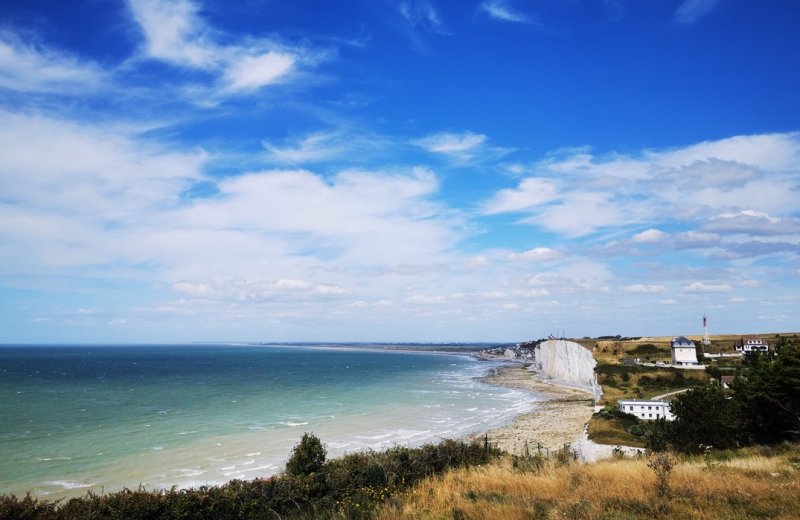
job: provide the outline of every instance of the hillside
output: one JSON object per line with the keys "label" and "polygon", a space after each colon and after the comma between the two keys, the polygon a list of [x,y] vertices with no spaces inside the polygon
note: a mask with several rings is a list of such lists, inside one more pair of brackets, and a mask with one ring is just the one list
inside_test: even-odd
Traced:
{"label": "hillside", "polygon": [[[787,444],[773,448],[752,448],[733,453],[725,452],[706,458],[701,457],[649,459],[645,458],[605,460],[588,465],[555,460],[525,464],[508,458],[494,465],[453,470],[441,476],[428,479],[378,510],[375,517],[382,520],[399,519],[502,519],[507,520],[541,518],[649,520],[659,518],[742,520],[752,518],[799,519],[798,497],[800,493],[800,446]],[[652,466],[660,467],[656,460],[675,465],[670,471],[660,464],[664,478],[660,482]]]}

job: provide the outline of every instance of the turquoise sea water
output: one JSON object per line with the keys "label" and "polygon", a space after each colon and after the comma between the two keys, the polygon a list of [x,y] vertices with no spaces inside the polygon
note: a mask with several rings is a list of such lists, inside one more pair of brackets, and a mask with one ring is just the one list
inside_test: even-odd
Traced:
{"label": "turquoise sea water", "polygon": [[464,355],[403,351],[264,346],[192,345],[188,346],[106,346],[0,347],[0,493],[32,493],[50,498],[79,495],[90,489],[110,491],[142,484],[148,487],[192,486],[221,483],[234,478],[253,478],[277,473],[304,431],[313,431],[321,437],[331,455],[367,448],[379,448],[395,444],[414,445],[444,437],[451,438],[493,427],[531,409],[531,396],[521,391],[489,386],[475,379],[497,365]]}

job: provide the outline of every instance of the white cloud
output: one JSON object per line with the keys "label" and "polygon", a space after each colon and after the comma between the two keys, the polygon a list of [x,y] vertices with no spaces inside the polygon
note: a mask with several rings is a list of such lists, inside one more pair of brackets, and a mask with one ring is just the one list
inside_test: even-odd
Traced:
{"label": "white cloud", "polygon": [[570,237],[577,237],[591,233],[603,227],[620,225],[629,222],[629,216],[621,205],[613,201],[611,195],[603,193],[578,192],[564,198],[561,202],[544,206],[533,216],[526,218],[521,222],[541,225],[546,229],[565,234]]}
{"label": "white cloud", "polygon": [[694,282],[685,287],[683,291],[690,293],[721,293],[730,292],[732,289],[731,285],[726,283],[718,284],[699,282]]}
{"label": "white cloud", "polygon": [[316,284],[303,280],[282,278],[277,280],[251,279],[214,278],[206,283],[186,282],[179,282],[172,285],[174,291],[196,298],[212,300],[228,300],[250,302],[255,302],[268,300],[279,301],[311,298],[315,296],[336,296],[345,294],[347,290],[334,285]]}
{"label": "white cloud", "polygon": [[654,228],[650,228],[633,236],[631,239],[633,242],[640,243],[656,243],[664,241],[665,239],[669,237],[669,234]]}
{"label": "white cloud", "polygon": [[524,298],[535,298],[542,297],[550,295],[550,291],[547,289],[542,288],[542,289],[517,290],[512,293],[516,296]]}
{"label": "white cloud", "polygon": [[45,92],[79,94],[88,92],[98,88],[105,80],[106,75],[98,65],[84,61],[72,56],[43,47],[21,41],[17,36],[9,32],[0,30],[0,86],[23,92]]}
{"label": "white cloud", "polygon": [[626,286],[622,287],[623,292],[633,293],[648,294],[661,293],[666,291],[666,288],[662,285],[654,285],[636,284]]}
{"label": "white cloud", "polygon": [[664,168],[676,168],[685,167],[715,159],[723,163],[748,165],[767,171],[780,171],[799,168],[800,164],[800,135],[796,132],[779,134],[741,135],[713,141],[706,141],[685,147],[659,152],[648,152],[644,154],[644,159]]}
{"label": "white cloud", "polygon": [[490,200],[485,203],[483,210],[488,215],[529,210],[557,199],[560,184],[552,180],[532,177],[523,180],[516,189],[504,189],[497,192]]}
{"label": "white cloud", "polygon": [[468,270],[480,269],[487,266],[492,262],[485,256],[474,256],[466,259],[461,262],[461,267]]}
{"label": "white cloud", "polygon": [[219,49],[212,40],[211,31],[198,15],[199,8],[195,3],[188,0],[128,0],[131,12],[143,31],[146,41],[146,51],[149,56],[179,65],[207,69],[217,67],[220,59]]}
{"label": "white cloud", "polygon": [[409,297],[404,300],[408,303],[421,305],[442,304],[446,303],[451,298],[447,296],[441,295],[435,296],[419,294],[416,294]]}
{"label": "white cloud", "polygon": [[301,61],[313,62],[302,49],[291,49],[263,39],[240,39],[246,43],[238,44],[232,43],[220,44],[218,33],[206,24],[200,16],[198,4],[189,0],[129,0],[130,9],[145,38],[145,56],[167,62],[177,66],[191,68],[207,72],[217,77],[221,88],[205,92],[210,96],[218,95],[220,91],[233,94],[250,92],[283,80],[294,70]]}
{"label": "white cloud", "polygon": [[296,58],[292,55],[270,51],[263,54],[252,56],[243,56],[231,62],[224,74],[228,91],[244,91],[256,89],[275,82],[290,71],[296,62]]}
{"label": "white cloud", "polygon": [[431,152],[453,155],[459,155],[464,154],[472,150],[481,145],[486,141],[487,137],[482,134],[475,134],[471,132],[465,132],[460,134],[452,133],[443,133],[433,134],[412,142],[415,144]]}
{"label": "white cloud", "polygon": [[442,25],[438,14],[432,4],[427,0],[408,0],[398,3],[398,10],[408,23],[414,26],[421,25],[436,28]]}
{"label": "white cloud", "polygon": [[82,215],[103,222],[142,218],[135,213],[160,205],[165,207],[178,202],[181,190],[204,178],[199,170],[208,157],[202,152],[185,153],[170,151],[161,146],[143,141],[129,131],[109,125],[98,127],[42,116],[13,113],[0,110],[0,148],[5,151],[0,156],[0,173],[3,179],[3,196],[6,201],[21,204],[26,210],[45,210],[62,212],[66,215]]}
{"label": "white cloud", "polygon": [[345,145],[340,142],[339,134],[332,132],[316,132],[308,135],[298,140],[293,144],[282,147],[266,141],[261,143],[269,153],[270,157],[278,161],[293,164],[300,164],[310,162],[315,162],[329,159],[339,155],[346,149]]}
{"label": "white cloud", "polygon": [[710,13],[722,0],[685,0],[678,8],[675,13],[675,20],[682,24],[688,25],[696,23],[701,18]]}
{"label": "white cloud", "polygon": [[513,9],[503,0],[490,0],[482,2],[480,8],[491,17],[501,21],[521,23],[531,23],[528,15]]}
{"label": "white cloud", "polygon": [[710,219],[704,227],[705,230],[724,233],[737,233],[749,235],[760,235],[764,236],[800,234],[800,218],[780,218],[774,217],[765,212],[751,209],[744,209],[734,212],[728,212],[722,213]]}
{"label": "white cloud", "polygon": [[673,246],[678,249],[687,249],[708,248],[718,246],[720,245],[720,236],[714,233],[708,233],[692,231],[678,233],[674,235]]}
{"label": "white cloud", "polygon": [[333,285],[327,285],[321,284],[314,287],[314,292],[318,294],[333,295],[339,295],[347,293],[348,291],[341,287]]}
{"label": "white cloud", "polygon": [[[699,226],[708,219],[726,213],[733,213],[754,208],[770,208],[771,217],[784,219],[783,229],[794,229],[795,219],[790,216],[796,209],[796,190],[800,182],[800,134],[789,133],[734,137],[663,151],[645,151],[638,155],[611,154],[597,158],[586,148],[563,150],[532,168],[537,174],[521,181],[516,189],[501,189],[484,204],[484,212],[490,214],[519,212],[527,215],[520,222],[575,237],[602,230],[629,227],[660,222]],[[653,232],[646,231],[635,238],[634,243],[660,236]],[[675,236],[677,247],[687,246],[687,236]],[[780,228],[773,222],[772,234]]]}
{"label": "white cloud", "polygon": [[512,253],[508,255],[509,260],[516,261],[542,261],[557,260],[562,258],[565,256],[562,252],[546,247],[537,247],[521,253]]}
{"label": "white cloud", "polygon": [[280,142],[263,140],[261,144],[267,152],[267,161],[295,165],[316,163],[339,158],[343,158],[349,163],[367,162],[378,154],[383,158],[395,143],[389,138],[376,134],[372,134],[355,131],[337,130],[327,130],[296,136],[291,136]]}

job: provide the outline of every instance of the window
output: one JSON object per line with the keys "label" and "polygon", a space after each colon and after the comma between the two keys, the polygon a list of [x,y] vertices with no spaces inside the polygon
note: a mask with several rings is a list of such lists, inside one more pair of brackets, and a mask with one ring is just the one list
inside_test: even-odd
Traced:
{"label": "window", "polygon": [[647,417],[652,418],[652,413],[647,415],[649,416]]}
{"label": "window", "polygon": [[652,410],[652,406],[648,406],[648,410]]}
{"label": "window", "polygon": [[634,408],[632,405],[628,407],[630,408],[629,409],[632,411]]}

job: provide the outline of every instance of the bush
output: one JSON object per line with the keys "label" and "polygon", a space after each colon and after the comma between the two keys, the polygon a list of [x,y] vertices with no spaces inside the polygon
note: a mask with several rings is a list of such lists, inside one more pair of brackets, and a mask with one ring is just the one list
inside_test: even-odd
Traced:
{"label": "bush", "polygon": [[291,455],[286,464],[286,474],[293,476],[307,476],[317,472],[323,467],[326,457],[326,451],[319,438],[312,433],[305,433],[299,443],[294,447]]}
{"label": "bush", "polygon": [[742,417],[741,406],[726,392],[716,385],[708,384],[690,390],[677,396],[672,402],[671,409],[676,418],[667,430],[669,443],[678,451],[689,453],[701,453],[703,445],[711,445],[721,449],[731,448],[737,446],[742,436]]}
{"label": "bush", "polygon": [[664,354],[668,353],[668,349],[662,349],[651,343],[647,343],[636,346],[630,353],[636,355],[647,355]]}
{"label": "bush", "polygon": [[675,465],[675,461],[668,455],[662,453],[651,458],[647,464],[653,471],[656,475],[656,497],[664,499],[670,498],[671,492],[669,480],[672,471]]}

